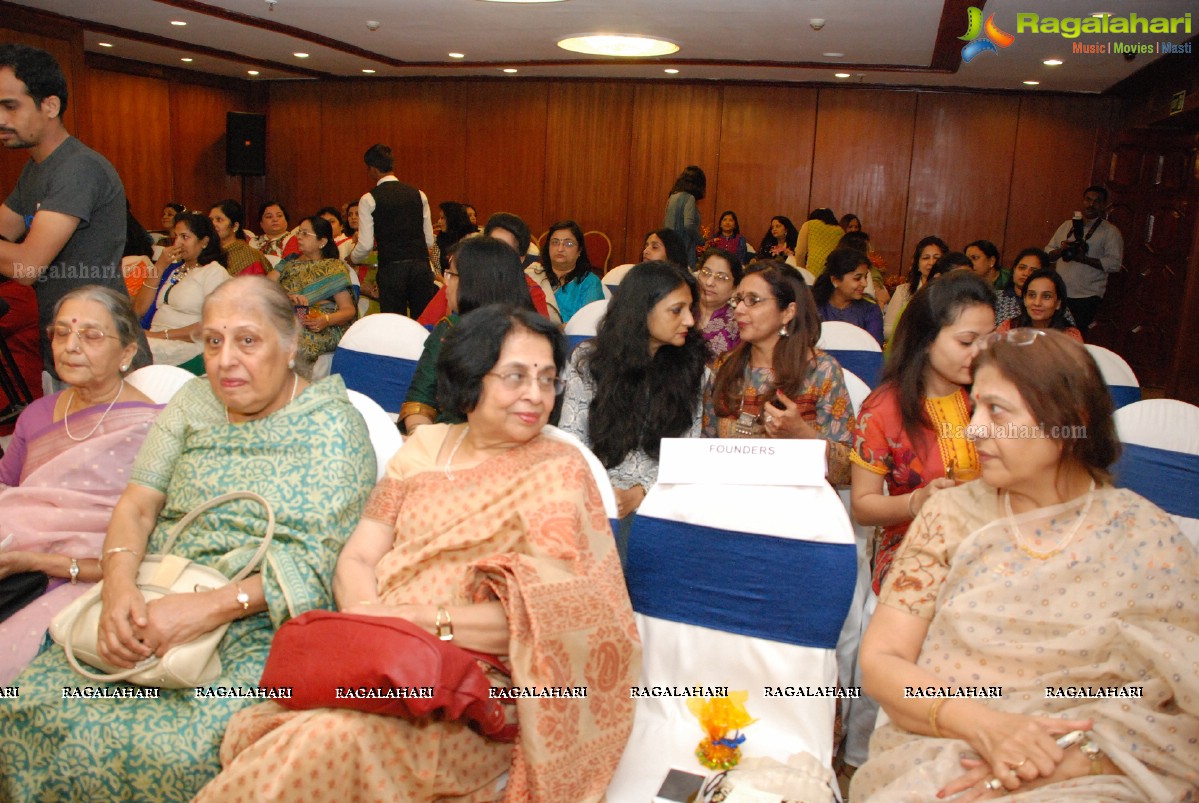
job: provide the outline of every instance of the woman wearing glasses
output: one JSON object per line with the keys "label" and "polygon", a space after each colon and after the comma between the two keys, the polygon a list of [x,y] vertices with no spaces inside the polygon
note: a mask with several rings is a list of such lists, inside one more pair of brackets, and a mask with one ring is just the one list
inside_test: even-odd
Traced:
{"label": "woman wearing glasses", "polygon": [[133,460],[160,408],[123,379],[137,351],[137,322],[127,297],[98,286],[84,286],[65,295],[58,303],[48,332],[57,372],[67,389],[35,401],[20,414],[13,439],[0,462],[0,580],[25,572],[39,572],[52,578],[49,591],[43,577],[30,592],[30,601],[0,624],[0,686],[8,685],[37,652],[51,617],[100,579],[99,555],[110,513],[125,486]]}
{"label": "woman wearing glasses", "polygon": [[[1120,453],[1109,394],[1097,366],[1080,343],[1055,331],[1018,329],[986,338],[973,366],[971,434],[982,462],[980,480],[945,489],[924,504],[897,554],[861,648],[864,687],[885,709],[891,720],[872,735],[869,760],[852,779],[851,798],[871,801],[1012,799],[1023,801],[1179,801],[1192,799],[1199,780],[1199,690],[1193,669],[1199,661],[1199,558],[1170,516],[1133,492],[1112,487],[1109,469]],[[1002,690],[986,696],[955,695],[962,688]],[[904,689],[932,690],[933,694],[911,695]]]}
{"label": "woman wearing glasses", "polygon": [[134,303],[134,310],[141,315],[155,363],[181,365],[202,374],[201,346],[192,340],[199,329],[202,307],[207,296],[230,278],[225,265],[220,240],[209,218],[201,213],[186,213],[176,221],[174,245],[164,250],[157,263],[151,270]]}
{"label": "woman wearing glasses", "polygon": [[731,252],[718,248],[708,248],[701,257],[696,275],[700,292],[696,324],[700,328],[708,349],[710,362],[740,344],[740,336],[729,301],[742,276],[742,264]]}
{"label": "woman wearing glasses", "polygon": [[632,515],[657,479],[659,445],[663,437],[698,437],[700,426],[702,390],[706,352],[693,316],[698,294],[694,278],[684,269],[661,260],[637,264],[622,281],[621,290],[611,301],[594,338],[576,347],[565,374],[566,388],[560,426],[580,438],[597,456],[612,480],[622,524],[616,536],[623,561]]}
{"label": "woman wearing glasses", "polygon": [[[273,702],[254,706],[232,719],[221,749],[225,771],[202,790],[196,802],[353,800],[414,801],[448,800],[601,801],[632,727],[633,707],[628,690],[640,664],[637,632],[599,492],[580,450],[541,433],[557,404],[566,354],[564,338],[549,320],[527,309],[495,304],[467,313],[447,338],[437,371],[441,397],[459,424],[420,427],[393,457],[337,563],[333,587],[339,609],[352,614],[402,618],[461,647],[500,656],[510,669],[512,687],[586,686],[587,697],[567,700],[522,699],[509,709],[520,728],[519,746],[487,738],[458,720],[414,721],[344,709],[286,710]],[[510,683],[492,670],[488,674],[496,686]]]}
{"label": "woman wearing glasses", "polygon": [[[553,291],[563,323],[567,323],[577,311],[588,304],[603,299],[604,295],[601,282],[593,272],[586,248],[581,227],[571,219],[553,224],[550,228],[547,242],[549,266],[533,277],[538,281],[543,274]],[[543,264],[546,257],[543,253]]]}
{"label": "woman wearing glasses", "polygon": [[518,256],[513,249],[500,240],[485,235],[465,239],[451,247],[444,276],[448,314],[437,323],[424,344],[423,351],[399,414],[399,423],[409,435],[422,425],[433,423],[461,423],[452,412],[442,409],[437,382],[437,366],[444,340],[457,325],[461,316],[485,305],[503,303],[535,312]]}
{"label": "woman wearing glasses", "polygon": [[731,301],[742,344],[717,360],[713,367],[715,376],[706,383],[704,394],[703,433],[705,437],[740,438],[797,438],[826,440],[828,479],[834,486],[849,482],[849,456],[853,444],[854,413],[839,363],[815,345],[820,335],[820,319],[811,293],[796,269],[776,262],[759,262],[747,268]]}

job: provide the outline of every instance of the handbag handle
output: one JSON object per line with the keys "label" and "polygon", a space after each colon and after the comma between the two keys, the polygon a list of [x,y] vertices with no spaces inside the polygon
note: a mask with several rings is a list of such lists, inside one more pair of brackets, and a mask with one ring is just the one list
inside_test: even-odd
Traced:
{"label": "handbag handle", "polygon": [[266,531],[261,543],[250,562],[231,579],[230,583],[236,583],[248,576],[263,559],[273,537],[275,526],[275,518],[272,506],[265,498],[256,493],[248,491],[235,491],[218,496],[203,503],[188,513],[168,532],[167,539],[163,549],[163,554],[169,554],[176,540],[186,527],[200,515],[221,504],[238,499],[249,499],[257,502],[265,509],[267,516]]}

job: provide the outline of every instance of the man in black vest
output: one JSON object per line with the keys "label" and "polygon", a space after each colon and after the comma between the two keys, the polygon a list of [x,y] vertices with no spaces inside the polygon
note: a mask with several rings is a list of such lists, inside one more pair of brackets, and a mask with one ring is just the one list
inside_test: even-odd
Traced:
{"label": "man in black vest", "polygon": [[430,262],[430,249],[434,241],[428,200],[423,192],[398,180],[394,174],[394,160],[391,148],[382,144],[375,144],[364,153],[364,161],[377,186],[360,198],[358,241],[351,255],[351,261],[361,263],[378,243],[378,264],[377,281],[382,311],[406,315],[416,319],[436,293]]}

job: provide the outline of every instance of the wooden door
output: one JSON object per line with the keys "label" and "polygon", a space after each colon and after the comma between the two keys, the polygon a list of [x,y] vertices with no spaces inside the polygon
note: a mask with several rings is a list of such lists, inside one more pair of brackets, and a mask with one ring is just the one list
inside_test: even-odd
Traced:
{"label": "wooden door", "polygon": [[1196,224],[1195,213],[1199,195],[1199,138],[1193,133],[1135,128],[1120,135],[1112,147],[1106,184],[1111,194],[1108,219],[1120,229],[1124,238],[1124,270],[1111,276],[1095,325],[1087,335],[1087,340],[1111,349],[1126,358],[1143,386],[1164,389],[1172,385],[1171,379],[1185,308],[1184,303]]}

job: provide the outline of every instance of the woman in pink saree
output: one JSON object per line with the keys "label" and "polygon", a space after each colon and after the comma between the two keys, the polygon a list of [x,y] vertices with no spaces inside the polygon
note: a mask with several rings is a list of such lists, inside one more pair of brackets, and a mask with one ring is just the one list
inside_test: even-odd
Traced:
{"label": "woman in pink saree", "polygon": [[99,553],[112,510],[126,484],[134,458],[160,407],[123,379],[137,350],[137,322],[128,299],[100,286],[84,286],[61,298],[49,330],[56,370],[68,388],[34,402],[20,415],[13,440],[0,463],[0,579],[23,572],[43,572],[51,578],[47,591],[0,624],[0,686],[9,683],[36,654],[52,616],[100,579]]}

